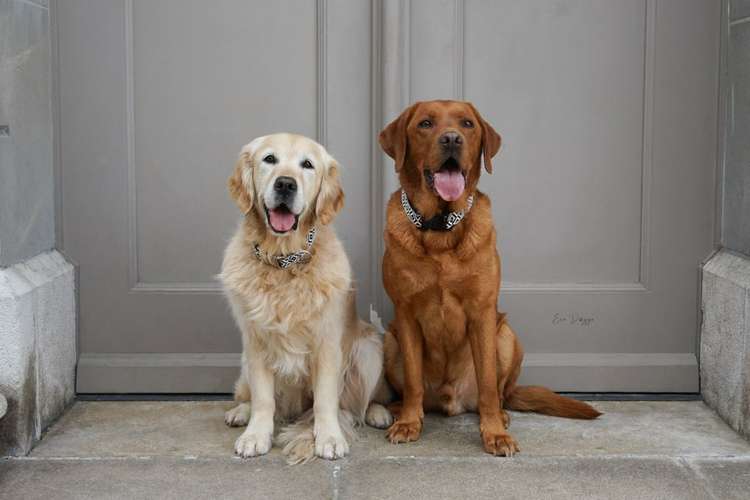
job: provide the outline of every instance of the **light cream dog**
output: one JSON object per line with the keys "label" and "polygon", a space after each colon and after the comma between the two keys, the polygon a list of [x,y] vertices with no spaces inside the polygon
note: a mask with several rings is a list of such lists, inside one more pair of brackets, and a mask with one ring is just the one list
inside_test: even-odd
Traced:
{"label": "light cream dog", "polygon": [[348,454],[354,426],[363,421],[383,429],[392,423],[390,412],[372,399],[386,402],[388,388],[382,377],[382,339],[370,325],[358,319],[355,307],[350,265],[342,245],[330,224],[343,205],[344,197],[339,179],[339,165],[321,145],[307,138],[290,134],[276,134],[258,138],[243,147],[228,189],[245,216],[226,249],[220,278],[243,338],[242,371],[234,389],[237,406],[226,413],[225,421],[230,426],[248,425],[235,444],[235,452],[244,458],[265,454],[271,449],[275,420],[290,422],[277,437],[291,463],[304,462],[315,455],[332,460]]}

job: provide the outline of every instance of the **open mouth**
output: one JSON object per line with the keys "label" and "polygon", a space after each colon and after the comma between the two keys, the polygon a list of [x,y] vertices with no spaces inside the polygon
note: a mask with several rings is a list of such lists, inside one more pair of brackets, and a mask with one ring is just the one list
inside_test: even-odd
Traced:
{"label": "open mouth", "polygon": [[269,224],[274,231],[278,233],[285,233],[291,230],[297,230],[299,215],[294,214],[284,203],[272,209],[265,208],[266,213]]}
{"label": "open mouth", "polygon": [[437,171],[433,172],[424,171],[428,182],[442,199],[449,202],[455,201],[461,197],[465,188],[465,175],[458,162],[455,158],[450,157],[443,163]]}

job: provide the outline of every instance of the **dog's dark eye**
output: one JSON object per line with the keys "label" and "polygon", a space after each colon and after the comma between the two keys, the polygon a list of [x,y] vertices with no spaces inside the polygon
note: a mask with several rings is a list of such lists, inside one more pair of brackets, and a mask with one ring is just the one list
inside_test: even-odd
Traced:
{"label": "dog's dark eye", "polygon": [[271,164],[276,164],[278,160],[277,159],[273,154],[267,154],[263,159],[264,162]]}
{"label": "dog's dark eye", "polygon": [[466,128],[472,128],[474,127],[474,123],[470,120],[466,119],[462,121],[462,126]]}
{"label": "dog's dark eye", "polygon": [[426,120],[422,120],[418,125],[419,128],[422,128],[426,129],[431,128],[433,124],[432,123],[430,120],[424,119]]}
{"label": "dog's dark eye", "polygon": [[306,169],[313,169],[314,167],[312,163],[308,160],[304,160],[301,164],[302,167]]}

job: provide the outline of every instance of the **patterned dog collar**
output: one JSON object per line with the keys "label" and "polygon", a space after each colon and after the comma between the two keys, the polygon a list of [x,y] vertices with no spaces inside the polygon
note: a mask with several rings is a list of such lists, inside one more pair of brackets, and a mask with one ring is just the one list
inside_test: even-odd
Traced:
{"label": "patterned dog collar", "polygon": [[466,207],[464,210],[441,213],[430,219],[426,220],[412,207],[408,199],[406,192],[402,188],[401,195],[401,203],[404,211],[408,219],[420,230],[432,230],[445,231],[450,230],[462,221],[473,205],[473,194],[467,198]]}
{"label": "patterned dog collar", "polygon": [[261,261],[275,266],[281,269],[286,269],[295,264],[304,264],[310,261],[312,257],[310,250],[312,247],[318,230],[314,226],[308,233],[306,239],[306,248],[289,254],[264,256],[263,252],[261,251],[258,243],[254,243],[254,252],[257,259]]}

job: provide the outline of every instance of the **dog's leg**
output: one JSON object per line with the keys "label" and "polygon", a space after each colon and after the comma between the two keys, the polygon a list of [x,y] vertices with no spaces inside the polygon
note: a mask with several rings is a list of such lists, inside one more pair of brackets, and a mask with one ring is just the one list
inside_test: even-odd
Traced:
{"label": "dog's leg", "polygon": [[334,459],[346,456],[349,451],[349,446],[342,432],[339,421],[339,384],[342,368],[342,350],[340,345],[343,327],[342,322],[336,314],[331,314],[331,318],[323,326],[327,334],[321,341],[315,361],[315,369],[313,374],[315,454],[321,458]]}
{"label": "dog's leg", "polygon": [[[246,425],[250,417],[250,390],[248,382],[248,377],[246,371],[246,363],[242,362],[241,373],[235,384],[234,393],[234,400],[237,405],[231,409],[225,412],[225,422],[228,426],[237,427]],[[243,351],[243,360],[245,355]]]}
{"label": "dog's leg", "polygon": [[274,391],[274,376],[257,349],[250,348],[244,351],[245,361],[248,367],[247,372],[248,383],[252,397],[250,404],[251,415],[246,429],[235,443],[235,452],[242,457],[249,457],[261,455],[267,453],[271,448],[274,425],[275,402]]}
{"label": "dog's leg", "polygon": [[420,329],[415,319],[406,312],[397,308],[395,321],[398,334],[397,339],[403,359],[404,373],[403,400],[401,412],[387,432],[387,438],[393,443],[416,441],[421,433],[424,416],[423,402],[424,394],[423,369],[423,342]]}
{"label": "dog's leg", "polygon": [[468,332],[475,368],[478,392],[478,409],[480,416],[480,430],[485,451],[494,455],[512,456],[518,449],[516,442],[507,432],[501,408],[500,398],[498,393],[497,354],[497,343],[496,339],[497,325],[496,321],[497,313],[493,302],[492,307],[488,307],[475,311],[468,311]]}
{"label": "dog's leg", "polygon": [[373,427],[384,429],[390,426],[393,421],[391,414],[383,404],[389,403],[392,399],[391,389],[385,379],[383,371],[383,343],[380,336],[370,324],[357,320],[356,325],[355,339],[352,344],[351,351],[350,367],[345,376],[340,402],[342,410],[350,412],[356,424],[364,422]]}

